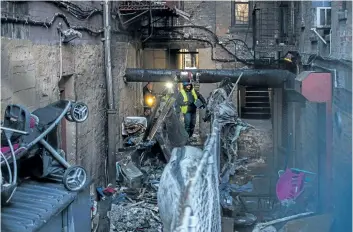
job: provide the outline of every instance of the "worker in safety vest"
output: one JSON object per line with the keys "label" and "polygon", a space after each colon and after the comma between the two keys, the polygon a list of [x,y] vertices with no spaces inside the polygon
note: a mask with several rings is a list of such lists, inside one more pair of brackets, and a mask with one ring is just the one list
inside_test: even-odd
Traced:
{"label": "worker in safety vest", "polygon": [[182,113],[184,117],[184,121],[185,129],[189,136],[190,137],[192,137],[194,130],[196,122],[196,112],[197,108],[205,108],[206,102],[202,95],[196,91],[195,90],[190,82],[184,82],[183,87],[180,91],[176,100],[176,111],[179,115],[180,111]]}

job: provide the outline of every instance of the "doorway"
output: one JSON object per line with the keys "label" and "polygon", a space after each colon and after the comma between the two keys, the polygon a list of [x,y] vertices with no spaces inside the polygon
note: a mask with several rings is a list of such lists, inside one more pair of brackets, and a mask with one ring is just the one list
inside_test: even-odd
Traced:
{"label": "doorway", "polygon": [[[61,149],[64,151],[66,160],[71,163],[76,163],[76,123],[71,123],[65,119],[60,122],[58,133],[60,144]],[[59,83],[60,96],[60,100],[68,100],[75,101],[76,99],[75,87],[74,76],[72,75],[66,75],[68,76],[63,76]]]}

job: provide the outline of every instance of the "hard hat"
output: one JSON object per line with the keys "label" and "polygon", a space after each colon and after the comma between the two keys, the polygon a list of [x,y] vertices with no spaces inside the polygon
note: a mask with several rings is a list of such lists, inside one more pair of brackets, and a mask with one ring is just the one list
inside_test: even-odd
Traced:
{"label": "hard hat", "polygon": [[189,82],[183,82],[183,86],[186,86],[192,84]]}

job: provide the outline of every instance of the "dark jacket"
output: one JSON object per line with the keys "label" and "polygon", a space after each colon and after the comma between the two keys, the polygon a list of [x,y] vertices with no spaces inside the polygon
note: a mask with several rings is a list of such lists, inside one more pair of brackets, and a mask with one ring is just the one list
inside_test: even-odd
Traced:
{"label": "dark jacket", "polygon": [[146,94],[150,94],[153,95],[153,92],[152,91],[148,89],[147,85],[143,87],[143,95],[145,98]]}
{"label": "dark jacket", "polygon": [[[197,109],[197,108],[194,103],[195,101],[194,97],[191,92],[192,88],[193,90],[193,85],[189,91],[185,89],[184,89],[187,95],[188,101],[187,106],[188,104],[188,108],[187,112],[190,113],[195,113]],[[184,105],[184,103],[185,105],[183,96],[179,91],[179,93],[176,100],[176,112],[179,113],[180,113],[181,109],[179,108]],[[195,91],[199,100],[205,105],[206,105],[206,102],[203,96],[197,91]]]}

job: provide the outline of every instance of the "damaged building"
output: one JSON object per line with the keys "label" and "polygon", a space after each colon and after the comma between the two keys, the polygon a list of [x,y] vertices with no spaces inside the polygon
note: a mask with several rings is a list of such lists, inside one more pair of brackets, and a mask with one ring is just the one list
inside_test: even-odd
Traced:
{"label": "damaged building", "polygon": [[[72,195],[72,207],[80,208],[79,197],[88,202],[91,194],[92,206],[80,210],[92,211],[93,227],[98,231],[153,231],[179,229],[195,217],[206,226],[194,225],[197,231],[241,231],[242,226],[257,232],[270,231],[351,231],[352,203],[352,1],[240,1],[223,1],[44,1],[1,1],[1,112],[2,118],[9,104],[20,104],[31,112],[60,100],[85,103],[90,111],[87,120],[81,123],[69,123],[64,119],[59,125],[57,133],[60,148],[71,165],[81,165],[86,171],[91,183],[84,194]],[[165,82],[178,84],[190,79],[195,89],[208,99],[206,109],[198,110],[195,132],[196,142],[188,145],[196,157],[191,157],[179,148],[186,145],[179,125],[172,109],[172,96],[153,114],[156,118],[152,127],[146,125],[151,121],[138,121],[139,128],[128,124],[144,114],[143,87],[149,82],[153,83],[153,91],[158,95],[165,95]],[[280,202],[278,186],[280,177],[287,174],[300,175],[303,180],[304,189],[293,202]],[[169,207],[180,207],[182,214],[158,215],[165,202],[157,198],[160,185],[162,190],[180,189],[167,200],[173,200]],[[139,133],[138,138],[132,142],[146,148],[146,141],[159,143],[158,151],[148,149],[132,159],[132,151],[121,149],[131,142],[126,135]],[[14,222],[10,205],[3,209],[2,228]],[[33,223],[38,227],[14,227],[7,231],[30,231],[41,228],[45,232],[52,226]],[[215,158],[212,168],[199,169],[194,163],[201,163],[207,168],[206,153]],[[176,170],[174,164],[180,162],[179,151],[186,160],[185,164],[190,170]],[[213,218],[207,218],[206,206],[220,212]],[[211,173],[205,181],[189,181],[190,176],[206,176]],[[26,209],[16,208],[27,221]],[[186,183],[181,184],[175,174],[180,173]],[[300,219],[282,218],[299,214]],[[191,201],[191,215],[185,204]],[[76,224],[72,231],[79,231],[80,224]],[[188,195],[198,196],[194,203]],[[26,204],[32,205],[36,202],[30,198]],[[37,183],[29,186],[34,192]],[[139,161],[124,165],[135,158]],[[170,185],[160,182],[161,178]]]}

